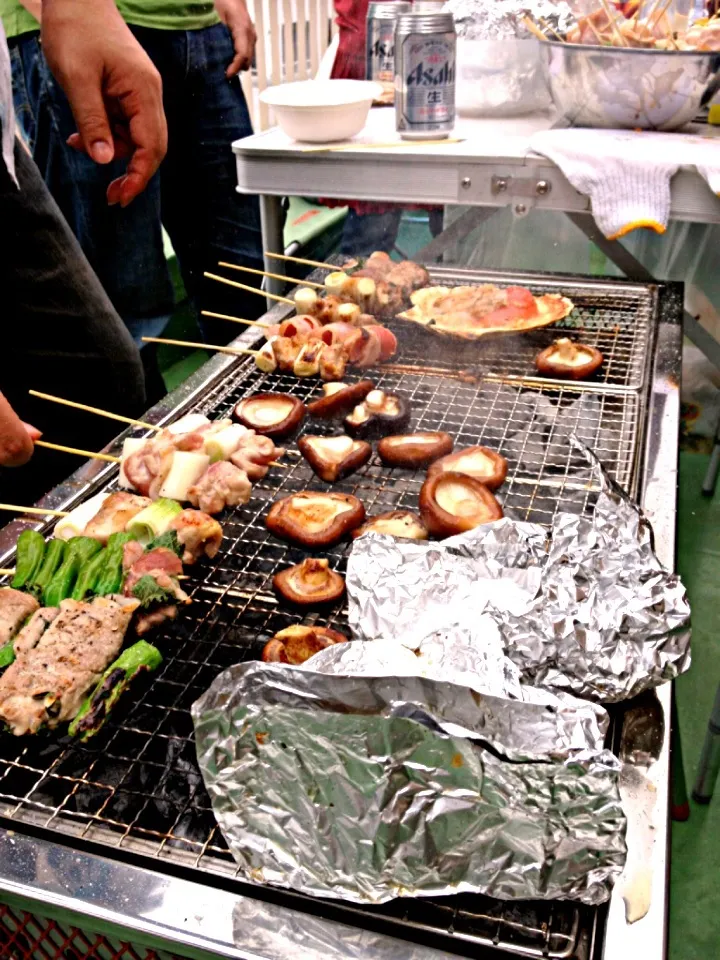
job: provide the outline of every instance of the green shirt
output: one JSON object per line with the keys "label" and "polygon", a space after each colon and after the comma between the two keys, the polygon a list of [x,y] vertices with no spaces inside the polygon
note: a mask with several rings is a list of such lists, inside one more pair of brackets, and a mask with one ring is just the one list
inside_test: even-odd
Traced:
{"label": "green shirt", "polygon": [[[167,30],[194,30],[213,25],[219,22],[212,0],[116,0],[119,11],[127,23],[132,25]],[[0,0],[0,13],[7,37],[10,38],[39,28],[36,19],[16,0]]]}

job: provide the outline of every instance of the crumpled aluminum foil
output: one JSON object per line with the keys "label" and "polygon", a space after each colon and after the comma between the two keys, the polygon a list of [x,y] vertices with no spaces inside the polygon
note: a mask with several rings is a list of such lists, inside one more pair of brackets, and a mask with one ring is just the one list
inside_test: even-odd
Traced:
{"label": "crumpled aluminum foil", "polygon": [[690,668],[690,609],[680,577],[664,570],[653,552],[651,529],[629,498],[611,481],[593,454],[576,440],[575,446],[591,461],[602,488],[592,519],[574,514],[557,514],[549,539],[544,527],[505,519],[433,545],[369,535],[356,541],[348,563],[349,621],[355,635],[362,639],[393,639],[411,647],[453,628],[471,643],[483,644],[480,616],[492,617],[500,631],[506,656],[518,667],[521,683],[607,702],[622,701],[671,679]]}
{"label": "crumpled aluminum foil", "polygon": [[624,819],[618,792],[619,761],[600,747],[605,712],[590,703],[550,698],[546,705],[508,701],[444,681],[414,676],[367,676],[323,674],[314,669],[250,662],[225,670],[192,708],[198,759],[219,825],[244,875],[251,880],[288,886],[309,894],[377,904],[395,897],[480,892],[504,899],[571,898],[594,904],[606,900],[625,860]]}
{"label": "crumpled aluminum foil", "polygon": [[553,28],[563,34],[576,19],[569,6],[564,0],[491,0],[446,0],[444,10],[453,14],[458,36],[469,39],[503,40],[517,37],[524,38],[531,36],[522,23],[523,17],[530,16],[536,23],[542,19],[551,24]]}

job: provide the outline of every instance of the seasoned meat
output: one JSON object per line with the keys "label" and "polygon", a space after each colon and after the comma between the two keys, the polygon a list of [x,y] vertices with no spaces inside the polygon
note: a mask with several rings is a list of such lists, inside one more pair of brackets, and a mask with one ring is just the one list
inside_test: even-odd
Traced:
{"label": "seasoned meat", "polygon": [[140,579],[147,576],[151,577],[162,591],[182,602],[186,602],[188,598],[186,593],[181,589],[176,578],[182,573],[182,561],[173,551],[163,547],[158,547],[145,553],[133,562],[127,574],[123,587],[124,596],[132,597],[134,589]]}
{"label": "seasoned meat", "polygon": [[[185,509],[172,520],[170,528],[176,532],[180,543],[184,548],[182,563],[189,565],[195,563],[203,554],[212,559],[216,555],[221,545],[223,533],[221,525],[206,513],[197,510]],[[267,438],[256,438],[260,440],[266,440],[274,450],[274,444]]]}
{"label": "seasoned meat", "polygon": [[135,622],[135,631],[138,636],[142,636],[155,629],[167,620],[173,619],[177,616],[178,608],[176,604],[163,604],[148,612],[143,612],[138,615]]}
{"label": "seasoned meat", "polygon": [[99,511],[88,524],[85,530],[85,536],[92,537],[106,544],[110,534],[124,531],[129,521],[151,503],[150,499],[123,491],[113,493],[107,497]]}
{"label": "seasoned meat", "polygon": [[0,646],[4,645],[14,637],[26,619],[38,610],[39,604],[31,595],[11,588],[1,588],[0,593]]}
{"label": "seasoned meat", "polygon": [[242,439],[237,450],[231,455],[230,460],[235,466],[246,473],[249,481],[255,482],[263,478],[268,472],[269,464],[283,456],[285,452],[284,448],[276,447],[271,438],[257,435],[254,431],[249,431]]}
{"label": "seasoned meat", "polygon": [[37,610],[16,637],[13,645],[16,656],[28,652],[37,646],[45,632],[58,615],[60,611],[58,607],[45,607]]}
{"label": "seasoned meat", "polygon": [[249,500],[252,488],[247,474],[232,463],[223,461],[212,464],[196,484],[189,489],[188,498],[194,506],[211,515],[219,513],[227,506],[234,506],[245,503]]}
{"label": "seasoned meat", "polygon": [[137,601],[118,597],[96,597],[90,602],[62,601],[58,614],[44,632],[35,647],[17,652],[17,658],[0,677],[0,717],[16,735],[36,732],[43,725],[53,728],[75,716],[86,694],[119,652],[132,616],[138,605]]}

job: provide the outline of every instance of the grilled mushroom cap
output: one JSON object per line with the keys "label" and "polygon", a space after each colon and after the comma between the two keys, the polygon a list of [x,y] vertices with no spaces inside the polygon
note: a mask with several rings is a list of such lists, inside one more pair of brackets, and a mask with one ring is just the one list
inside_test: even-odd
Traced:
{"label": "grilled mushroom cap", "polygon": [[479,481],[491,490],[497,489],[504,481],[507,473],[508,464],[506,459],[495,451],[483,446],[473,446],[456,451],[435,461],[429,468],[428,476],[444,472],[462,473]]}
{"label": "grilled mushroom cap", "polygon": [[381,514],[370,518],[361,526],[352,532],[352,538],[356,539],[366,533],[373,532],[400,538],[423,540],[428,538],[428,531],[418,515],[410,511],[398,510]]}
{"label": "grilled mushroom cap", "polygon": [[360,500],[352,495],[334,492],[302,491],[277,501],[271,508],[266,519],[266,527],[278,537],[308,547],[321,547],[337,543],[365,520],[365,509]]}
{"label": "grilled mushroom cap", "polygon": [[403,399],[393,394],[386,393],[380,390],[372,390],[367,395],[362,403],[356,406],[350,414],[344,418],[344,424],[347,431],[352,436],[365,438],[380,437],[400,431],[408,424],[410,417],[410,408],[408,403]]}
{"label": "grilled mushroom cap", "polygon": [[354,384],[347,384],[339,382],[330,382],[323,384],[324,396],[307,404],[307,410],[311,416],[321,418],[330,418],[347,412],[361,402],[374,387],[373,381],[363,380]]}
{"label": "grilled mushroom cap", "polygon": [[259,434],[276,439],[283,438],[294,432],[305,416],[305,405],[297,398],[286,394],[274,393],[259,393],[241,400],[234,408],[233,417],[243,425]]}
{"label": "grilled mushroom cap", "polygon": [[273,577],[273,587],[280,597],[293,604],[304,606],[316,606],[334,602],[345,593],[345,580],[341,575],[330,569],[328,560],[320,558],[307,558],[300,563],[279,572]]}
{"label": "grilled mushroom cap", "polygon": [[482,524],[503,518],[503,509],[488,488],[477,480],[465,474],[449,472],[438,472],[428,476],[420,492],[419,505],[422,518],[430,532],[435,536],[444,537],[468,531]]}
{"label": "grilled mushroom cap", "polygon": [[317,476],[330,484],[353,473],[370,459],[372,452],[370,444],[361,440],[355,440],[345,435],[326,437],[305,435],[298,442],[298,448]]}
{"label": "grilled mushroom cap", "polygon": [[387,436],[378,442],[377,451],[382,462],[388,465],[412,468],[428,464],[450,453],[453,447],[453,441],[449,434],[441,431],[435,432],[421,432],[410,434]]}
{"label": "grilled mushroom cap", "polygon": [[348,638],[342,633],[328,628],[314,626],[294,625],[280,631],[266,643],[262,653],[262,660],[266,662],[278,662],[299,665],[305,662],[315,654],[329,646],[339,643],[348,642]]}
{"label": "grilled mushroom cap", "polygon": [[541,374],[557,378],[578,380],[590,377],[599,369],[603,362],[603,355],[598,349],[584,344],[575,343],[568,338],[562,338],[557,340],[549,347],[539,352],[535,359],[536,367]]}

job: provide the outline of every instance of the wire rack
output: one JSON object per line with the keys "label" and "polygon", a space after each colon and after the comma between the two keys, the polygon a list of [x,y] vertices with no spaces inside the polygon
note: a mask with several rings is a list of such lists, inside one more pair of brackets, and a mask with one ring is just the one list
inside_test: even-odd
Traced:
{"label": "wire rack", "polygon": [[[190,707],[222,669],[240,661],[258,658],[267,639],[292,622],[317,623],[346,630],[346,612],[341,605],[320,616],[295,614],[278,603],[270,587],[275,571],[300,561],[306,552],[276,540],[265,529],[264,518],[273,501],[302,489],[327,489],[300,456],[293,441],[284,459],[286,470],[274,469],[254,487],[251,501],[222,517],[225,540],[216,559],[189,569],[185,587],[194,602],[154,637],[165,659],[158,673],[133,687],[99,735],[86,746],[57,735],[18,739],[0,735],[0,816],[116,849],[212,875],[235,877],[238,871],[218,828],[196,762]],[[568,442],[573,433],[595,450],[616,480],[633,494],[637,491],[645,402],[640,388],[564,385],[481,375],[430,355],[421,331],[403,340],[402,362],[371,372],[377,386],[404,397],[411,405],[413,429],[445,429],[456,439],[456,447],[481,443],[501,452],[509,461],[508,479],[498,493],[508,516],[550,525],[558,510],[590,514],[599,491],[588,466]],[[462,954],[484,943],[521,956],[586,958],[597,914],[572,904],[501,904],[488,898],[463,896],[420,901],[400,900],[372,910],[343,906],[343,919],[352,923],[381,922],[398,936],[421,939],[429,933],[442,937],[445,948]],[[259,372],[251,358],[242,357],[197,399],[194,409],[222,418],[243,396],[260,391],[288,392],[305,400],[320,393],[319,382]],[[416,509],[423,474],[385,467],[374,457],[361,470],[332,487],[359,496],[370,515],[396,508]],[[583,307],[580,287],[573,287],[579,322],[618,325],[619,293],[609,307]],[[343,573],[349,546],[341,545],[325,552],[334,568]],[[340,426],[306,419],[302,433],[337,433]],[[626,296],[624,324],[629,327],[641,297]],[[637,339],[629,372],[650,356]],[[592,287],[585,300],[603,301]],[[646,339],[651,340],[651,322],[647,320]],[[292,895],[295,907],[306,898]]]}

